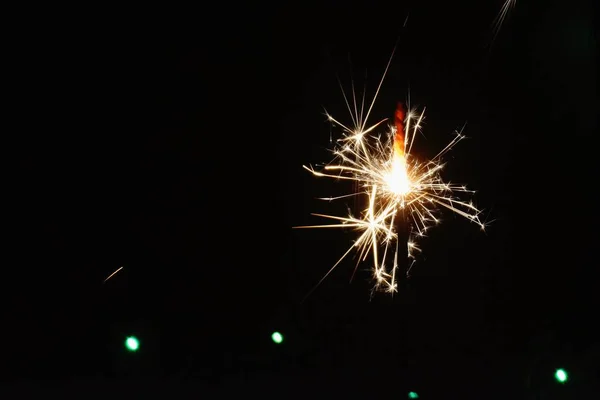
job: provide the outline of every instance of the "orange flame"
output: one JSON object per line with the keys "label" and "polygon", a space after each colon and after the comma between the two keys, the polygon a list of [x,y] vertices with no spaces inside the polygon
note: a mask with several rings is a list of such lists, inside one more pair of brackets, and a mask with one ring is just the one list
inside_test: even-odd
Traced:
{"label": "orange flame", "polygon": [[398,103],[395,113],[394,123],[395,121],[396,132],[394,138],[394,156],[398,156],[404,158],[405,124],[404,126],[405,112],[404,107],[402,103]]}

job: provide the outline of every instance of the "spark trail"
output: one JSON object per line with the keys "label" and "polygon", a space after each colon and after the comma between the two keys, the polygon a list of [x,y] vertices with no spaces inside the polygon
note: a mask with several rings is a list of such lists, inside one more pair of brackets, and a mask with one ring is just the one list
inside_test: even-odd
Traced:
{"label": "spark trail", "polygon": [[499,12],[495,18],[492,25],[493,34],[492,43],[494,42],[500,31],[504,22],[510,11],[514,8],[516,4],[516,0],[505,0]]}

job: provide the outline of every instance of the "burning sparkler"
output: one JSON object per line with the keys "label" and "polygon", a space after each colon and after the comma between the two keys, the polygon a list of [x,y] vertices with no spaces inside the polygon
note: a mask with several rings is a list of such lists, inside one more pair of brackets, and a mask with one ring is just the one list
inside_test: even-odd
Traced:
{"label": "burning sparkler", "polygon": [[[425,236],[430,226],[439,222],[438,211],[445,208],[477,224],[483,229],[485,225],[479,218],[480,212],[472,203],[458,198],[457,193],[474,193],[464,186],[447,183],[442,180],[441,171],[445,165],[441,158],[465,137],[459,131],[449,144],[430,160],[421,160],[411,153],[415,139],[420,130],[424,115],[424,109],[420,112],[399,104],[395,113],[394,122],[383,136],[373,134],[386,120],[368,126],[367,121],[392,60],[393,52],[366,115],[363,99],[359,106],[354,93],[352,108],[342,88],[342,92],[352,119],[353,124],[350,128],[327,114],[328,120],[343,128],[343,134],[333,151],[335,157],[333,161],[320,170],[303,166],[315,176],[354,181],[357,185],[355,192],[335,199],[353,196],[367,196],[367,205],[357,218],[351,214],[346,217],[320,214],[312,214],[336,221],[336,223],[325,225],[301,226],[296,228],[352,228],[359,232],[359,236],[348,250],[325,275],[317,285],[321,283],[352,250],[356,250],[358,255],[357,265],[369,257],[373,260],[372,271],[375,284],[374,289],[393,293],[397,291],[396,275],[398,268],[399,246],[405,246],[410,264],[406,270],[408,274],[420,249],[417,245],[417,239]],[[407,237],[402,239],[398,228],[406,228]]]}

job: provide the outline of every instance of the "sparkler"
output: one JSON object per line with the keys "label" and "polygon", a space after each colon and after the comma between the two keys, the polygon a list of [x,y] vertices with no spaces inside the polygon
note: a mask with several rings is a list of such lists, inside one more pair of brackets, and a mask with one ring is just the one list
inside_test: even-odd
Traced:
{"label": "sparkler", "polygon": [[[367,258],[371,258],[374,290],[397,293],[397,275],[400,246],[405,246],[409,262],[406,272],[407,277],[415,261],[415,255],[421,251],[417,243],[418,239],[424,237],[431,226],[440,222],[438,215],[441,209],[447,209],[485,228],[479,217],[480,212],[472,202],[457,198],[458,193],[474,194],[464,186],[443,182],[441,175],[444,164],[442,158],[459,142],[465,138],[460,132],[436,155],[428,160],[421,160],[412,152],[415,139],[421,128],[425,110],[419,111],[399,104],[395,113],[394,122],[383,135],[375,133],[387,119],[368,126],[368,119],[376,100],[394,54],[392,53],[371,104],[365,114],[364,92],[360,105],[353,90],[351,104],[342,87],[342,93],[352,120],[352,126],[344,125],[326,112],[328,120],[342,128],[343,132],[333,151],[334,157],[331,163],[318,170],[310,166],[302,166],[316,177],[324,177],[355,182],[356,191],[340,197],[323,199],[328,201],[356,196],[365,196],[367,205],[356,218],[351,212],[348,216],[313,214],[336,222],[324,225],[299,226],[295,228],[352,228],[358,232],[358,237],[351,246],[317,284],[315,288],[355,249],[358,256],[356,267]],[[403,229],[408,233],[404,239],[400,233]]]}

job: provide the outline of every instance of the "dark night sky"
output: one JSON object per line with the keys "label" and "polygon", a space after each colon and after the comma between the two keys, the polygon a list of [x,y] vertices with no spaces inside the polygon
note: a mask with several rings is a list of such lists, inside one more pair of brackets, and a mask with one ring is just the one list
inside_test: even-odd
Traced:
{"label": "dark night sky", "polygon": [[[490,26],[502,2],[359,2],[349,7],[346,2],[325,2],[317,7],[301,2],[274,5],[218,5],[196,10],[81,10],[78,17],[50,17],[40,9],[26,20],[34,29],[21,31],[16,62],[27,111],[20,124],[15,178],[18,227],[11,235],[17,257],[6,263],[2,366],[6,380],[49,378],[82,379],[119,377],[131,373],[215,383],[267,385],[281,391],[314,385],[345,388],[351,393],[387,392],[385,382],[401,397],[413,386],[425,398],[453,398],[453,391],[478,398],[525,392],[527,375],[541,391],[553,384],[544,374],[560,364],[580,369],[579,387],[588,385],[592,373],[584,368],[599,335],[592,315],[597,306],[597,262],[592,244],[596,221],[594,133],[598,133],[597,44],[592,6],[585,1],[517,2],[492,47]],[[322,107],[343,121],[348,117],[335,75],[349,88],[350,73],[373,94],[396,40],[399,46],[371,118],[388,118],[410,90],[412,103],[428,108],[421,151],[434,153],[463,125],[468,138],[452,152],[445,176],[478,190],[476,201],[494,221],[486,233],[452,215],[423,242],[424,254],[395,298],[380,294],[370,301],[368,273],[360,270],[351,285],[352,259],[344,263],[302,304],[302,298],[344,252],[352,237],[341,231],[295,231],[291,226],[318,223],[309,213],[328,211],[315,197],[342,194],[345,185],[315,180],[300,166],[326,161],[329,132]],[[146,345],[136,361],[121,352],[121,339],[135,332]],[[286,346],[274,347],[268,337],[274,329],[286,334]],[[103,279],[122,264],[126,268],[104,285]]]}

